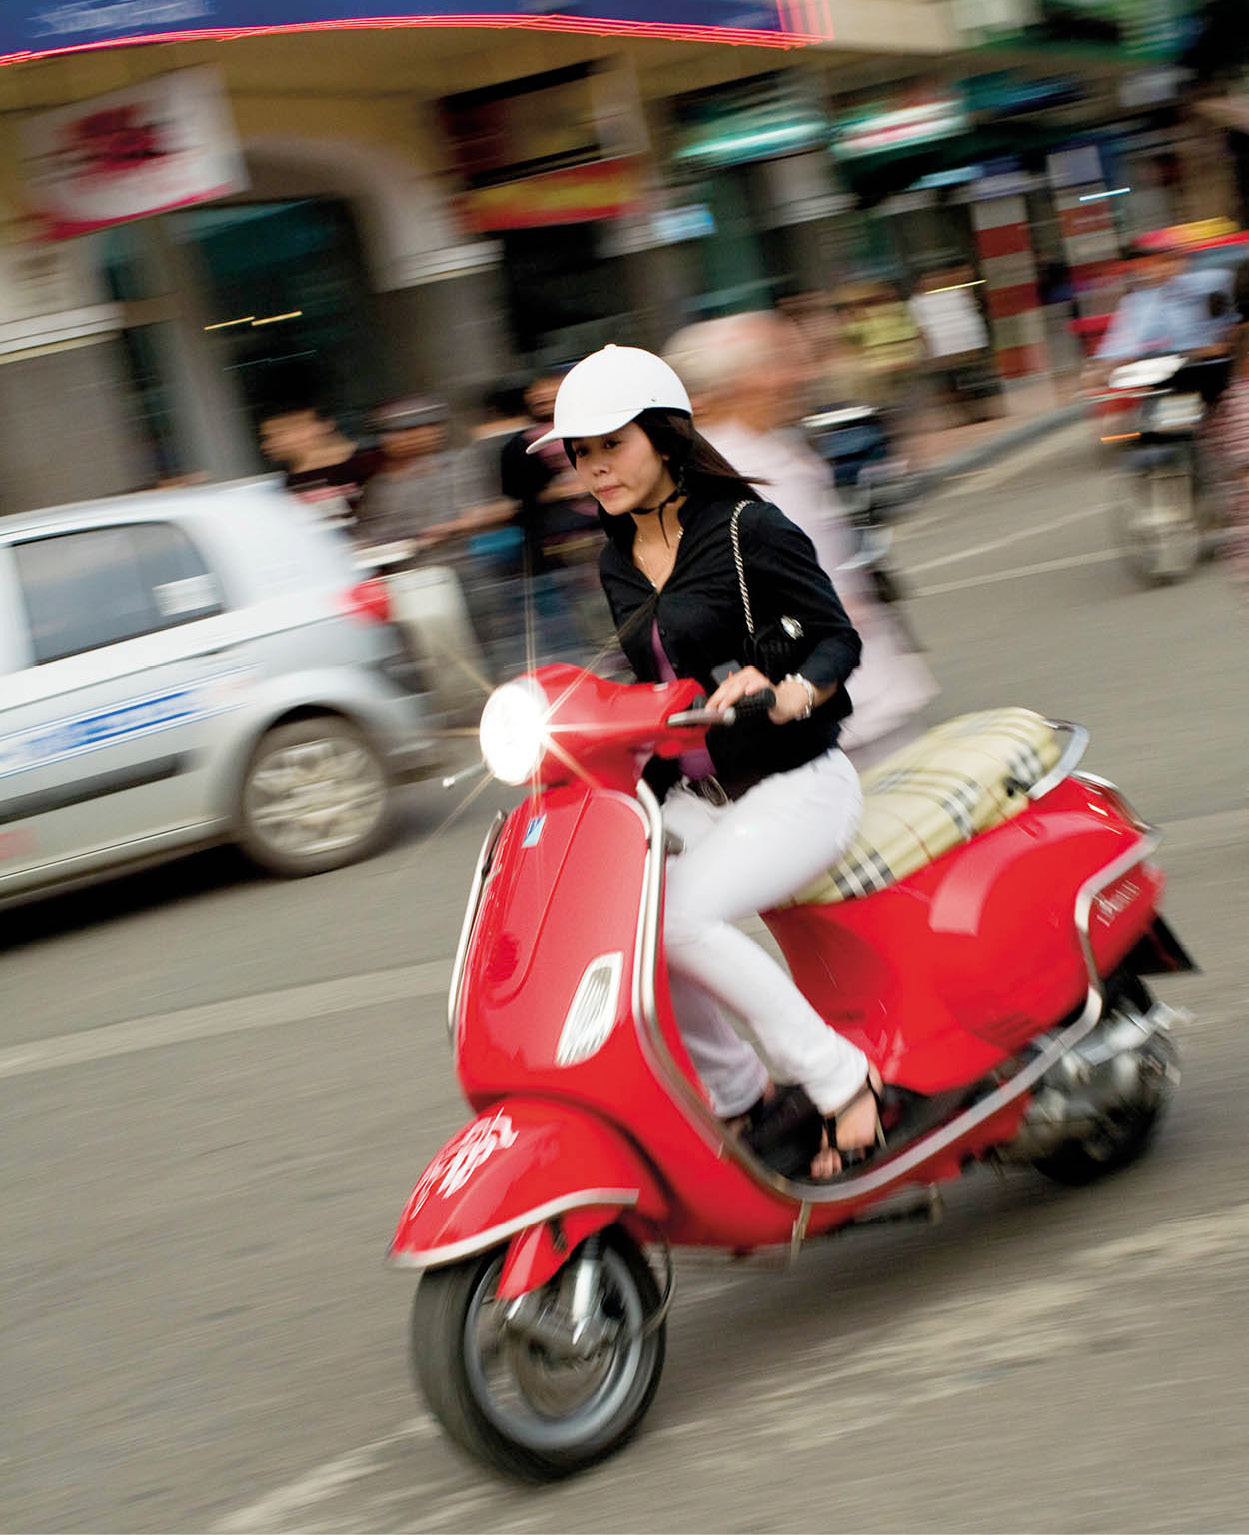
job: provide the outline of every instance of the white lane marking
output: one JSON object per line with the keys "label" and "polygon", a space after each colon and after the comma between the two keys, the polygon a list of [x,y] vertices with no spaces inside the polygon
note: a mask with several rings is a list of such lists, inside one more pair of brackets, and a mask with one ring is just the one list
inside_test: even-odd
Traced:
{"label": "white lane marking", "polygon": [[1025,579],[1051,572],[1120,560],[1122,557],[1120,551],[1105,550],[1084,554],[1064,557],[998,572],[994,572],[914,589],[907,594],[915,599],[939,596],[1003,582]]}
{"label": "white lane marking", "polygon": [[1092,445],[1091,429],[1087,420],[1082,419],[1044,436],[1030,448],[1023,448],[998,462],[974,471],[962,482],[951,485],[942,495],[962,493],[969,489],[979,492],[1004,484],[1051,458],[1066,453],[1072,445]]}
{"label": "white lane marking", "polygon": [[[773,1387],[754,1379],[726,1389],[708,1420],[670,1423],[647,1432],[635,1455],[669,1441],[687,1467],[716,1466],[741,1436],[758,1449],[774,1438],[778,1454],[825,1446],[905,1416],[924,1406],[973,1391],[1004,1371],[1086,1351],[1088,1342],[1110,1331],[1137,1328],[1145,1338],[1158,1323],[1155,1280],[1221,1262],[1242,1266],[1249,1253],[1249,1202],[1219,1212],[1173,1220],[1062,1257],[1062,1273],[911,1309],[898,1323],[885,1323],[850,1349],[844,1336],[818,1338],[778,1366]],[[437,1431],[428,1416],[408,1422],[393,1434],[340,1456],[225,1518],[213,1527],[213,1535],[268,1535],[281,1531],[398,1529],[389,1498],[360,1486],[371,1474],[385,1475],[387,1450],[406,1439],[435,1437]],[[412,1463],[398,1473],[420,1478],[418,1517],[409,1499],[402,1527],[430,1531],[486,1527],[501,1531],[528,1528],[528,1515],[503,1491],[447,1459],[454,1477],[430,1484],[429,1466]],[[637,1477],[627,1457],[600,1470],[596,1494],[605,1501]],[[322,1525],[327,1500],[349,1489],[349,1502]],[[836,1399],[836,1415],[811,1411],[811,1403]],[[1099,1290],[1113,1292],[1113,1307],[1091,1302]],[[384,1524],[377,1516],[385,1508],[391,1515]]]}
{"label": "white lane marking", "polygon": [[925,572],[979,557],[1033,538],[1041,537],[1080,521],[1104,514],[1104,506],[1098,505],[1088,506],[1042,523],[1031,524],[1024,529],[928,560],[903,566],[905,574],[912,577]]}
{"label": "white lane marking", "polygon": [[[1065,454],[1071,447],[1088,441],[1089,427],[1082,421],[1045,436],[1035,445],[1008,456],[1000,462],[951,478],[933,495],[931,505],[945,506],[964,497],[1000,486],[1050,458]],[[931,511],[900,520],[895,536],[900,540],[949,521],[956,512],[954,505],[944,510]]]}
{"label": "white lane marking", "polygon": [[441,959],[415,965],[355,975],[196,1006],[178,1011],[138,1018],[35,1041],[0,1050],[0,1079],[64,1067],[167,1045],[307,1021],[357,1009],[443,994],[449,986],[450,960]]}

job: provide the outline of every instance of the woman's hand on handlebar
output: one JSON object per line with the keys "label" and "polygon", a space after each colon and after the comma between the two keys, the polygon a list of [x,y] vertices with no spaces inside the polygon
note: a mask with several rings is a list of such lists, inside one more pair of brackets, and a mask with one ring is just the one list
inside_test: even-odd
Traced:
{"label": "woman's hand on handlebar", "polygon": [[737,704],[744,698],[763,691],[774,691],[775,701],[767,711],[769,719],[775,724],[785,724],[802,716],[808,705],[807,691],[799,683],[783,682],[774,686],[768,678],[756,668],[747,666],[733,672],[720,684],[708,700],[707,709],[722,711]]}
{"label": "woman's hand on handlebar", "polygon": [[730,673],[707,700],[706,709],[722,712],[750,694],[773,687],[770,680],[755,667],[745,666]]}

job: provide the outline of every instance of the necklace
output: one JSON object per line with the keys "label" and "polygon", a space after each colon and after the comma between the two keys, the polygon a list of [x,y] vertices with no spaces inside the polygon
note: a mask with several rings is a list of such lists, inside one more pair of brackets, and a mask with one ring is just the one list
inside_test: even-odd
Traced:
{"label": "necklace", "polygon": [[[644,576],[656,590],[660,590],[660,583],[655,580],[650,568],[640,541],[635,538],[635,551]],[[665,548],[671,548],[673,552],[674,562],[676,549],[680,542],[683,535],[683,528],[678,525],[673,543],[669,545],[665,540]],[[671,569],[667,574],[671,575]]]}

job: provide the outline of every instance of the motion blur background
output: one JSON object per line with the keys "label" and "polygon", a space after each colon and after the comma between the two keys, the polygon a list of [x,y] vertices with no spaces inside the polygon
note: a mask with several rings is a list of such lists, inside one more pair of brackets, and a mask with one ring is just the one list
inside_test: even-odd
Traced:
{"label": "motion blur background", "polygon": [[[956,1185],[944,1228],[871,1231],[808,1253],[784,1275],[734,1268],[682,1277],[667,1376],[647,1428],[627,1454],[571,1483],[539,1491],[494,1481],[456,1458],[412,1394],[405,1354],[411,1286],[381,1268],[382,1251],[415,1178],[465,1114],[445,1040],[446,988],[471,870],[491,815],[515,798],[491,783],[449,795],[433,780],[402,788],[393,840],[374,859],[308,880],[261,880],[222,850],[4,912],[0,936],[0,1077],[7,1138],[0,1192],[0,1527],[15,1530],[1240,1530],[1246,1521],[1249,1207],[1244,1186],[1249,879],[1244,603],[1221,560],[1146,589],[1124,572],[1106,508],[1112,477],[1076,396],[1083,362],[1124,289],[1123,258],[1137,236],[1185,225],[1190,243],[1234,245],[1249,213],[1249,31],[1245,0],[524,0],[305,0],[0,0],[0,514],[290,466],[261,452],[276,413],[314,405],[352,475],[380,443],[398,473],[428,432],[457,451],[532,429],[562,367],[609,340],[658,348],[689,322],[777,307],[805,326],[823,397],[882,407],[912,462],[943,469],[898,524],[893,556],[939,689],[923,721],[1014,702],[1090,727],[1089,768],[1112,777],[1163,831],[1169,916],[1203,968],[1159,988],[1196,1017],[1181,1032],[1185,1079],[1154,1155],[1101,1190],[1056,1191],[1028,1172]],[[937,288],[978,316],[970,384],[947,399],[903,302]],[[35,846],[0,794],[0,868]],[[32,672],[0,668],[0,708],[29,707]],[[499,675],[525,663],[515,634],[490,634]],[[126,515],[177,515],[178,496],[132,496]],[[469,725],[439,743],[457,768],[477,750]],[[588,558],[570,585],[604,612]],[[503,488],[475,482],[458,509],[479,509]],[[522,627],[512,587],[493,613]],[[485,691],[472,670],[465,721]]]}
{"label": "motion blur background", "polygon": [[[319,0],[5,0],[0,18],[0,511],[136,489],[176,475],[233,476],[259,471],[258,426],[293,359],[326,411],[355,437],[368,437],[372,410],[395,397],[436,391],[468,417],[501,373],[567,363],[609,339],[655,347],[687,320],[824,296],[852,300],[859,284],[883,280],[907,297],[923,273],[964,268],[990,326],[995,370],[1006,385],[1070,373],[1081,357],[1072,325],[1113,308],[1118,257],[1131,237],[1162,226],[1215,219],[1239,226],[1249,185],[1249,98],[1243,91],[1247,36],[1236,0],[847,0],[580,0],[493,7],[484,27],[458,6],[347,5]],[[164,177],[128,174],[177,140]]]}

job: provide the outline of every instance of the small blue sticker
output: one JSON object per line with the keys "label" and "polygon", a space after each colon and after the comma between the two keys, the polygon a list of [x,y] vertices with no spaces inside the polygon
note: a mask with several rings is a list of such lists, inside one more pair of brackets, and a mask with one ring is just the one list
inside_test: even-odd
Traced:
{"label": "small blue sticker", "polygon": [[531,819],[528,825],[522,844],[523,850],[536,846],[542,835],[546,818],[545,814]]}

